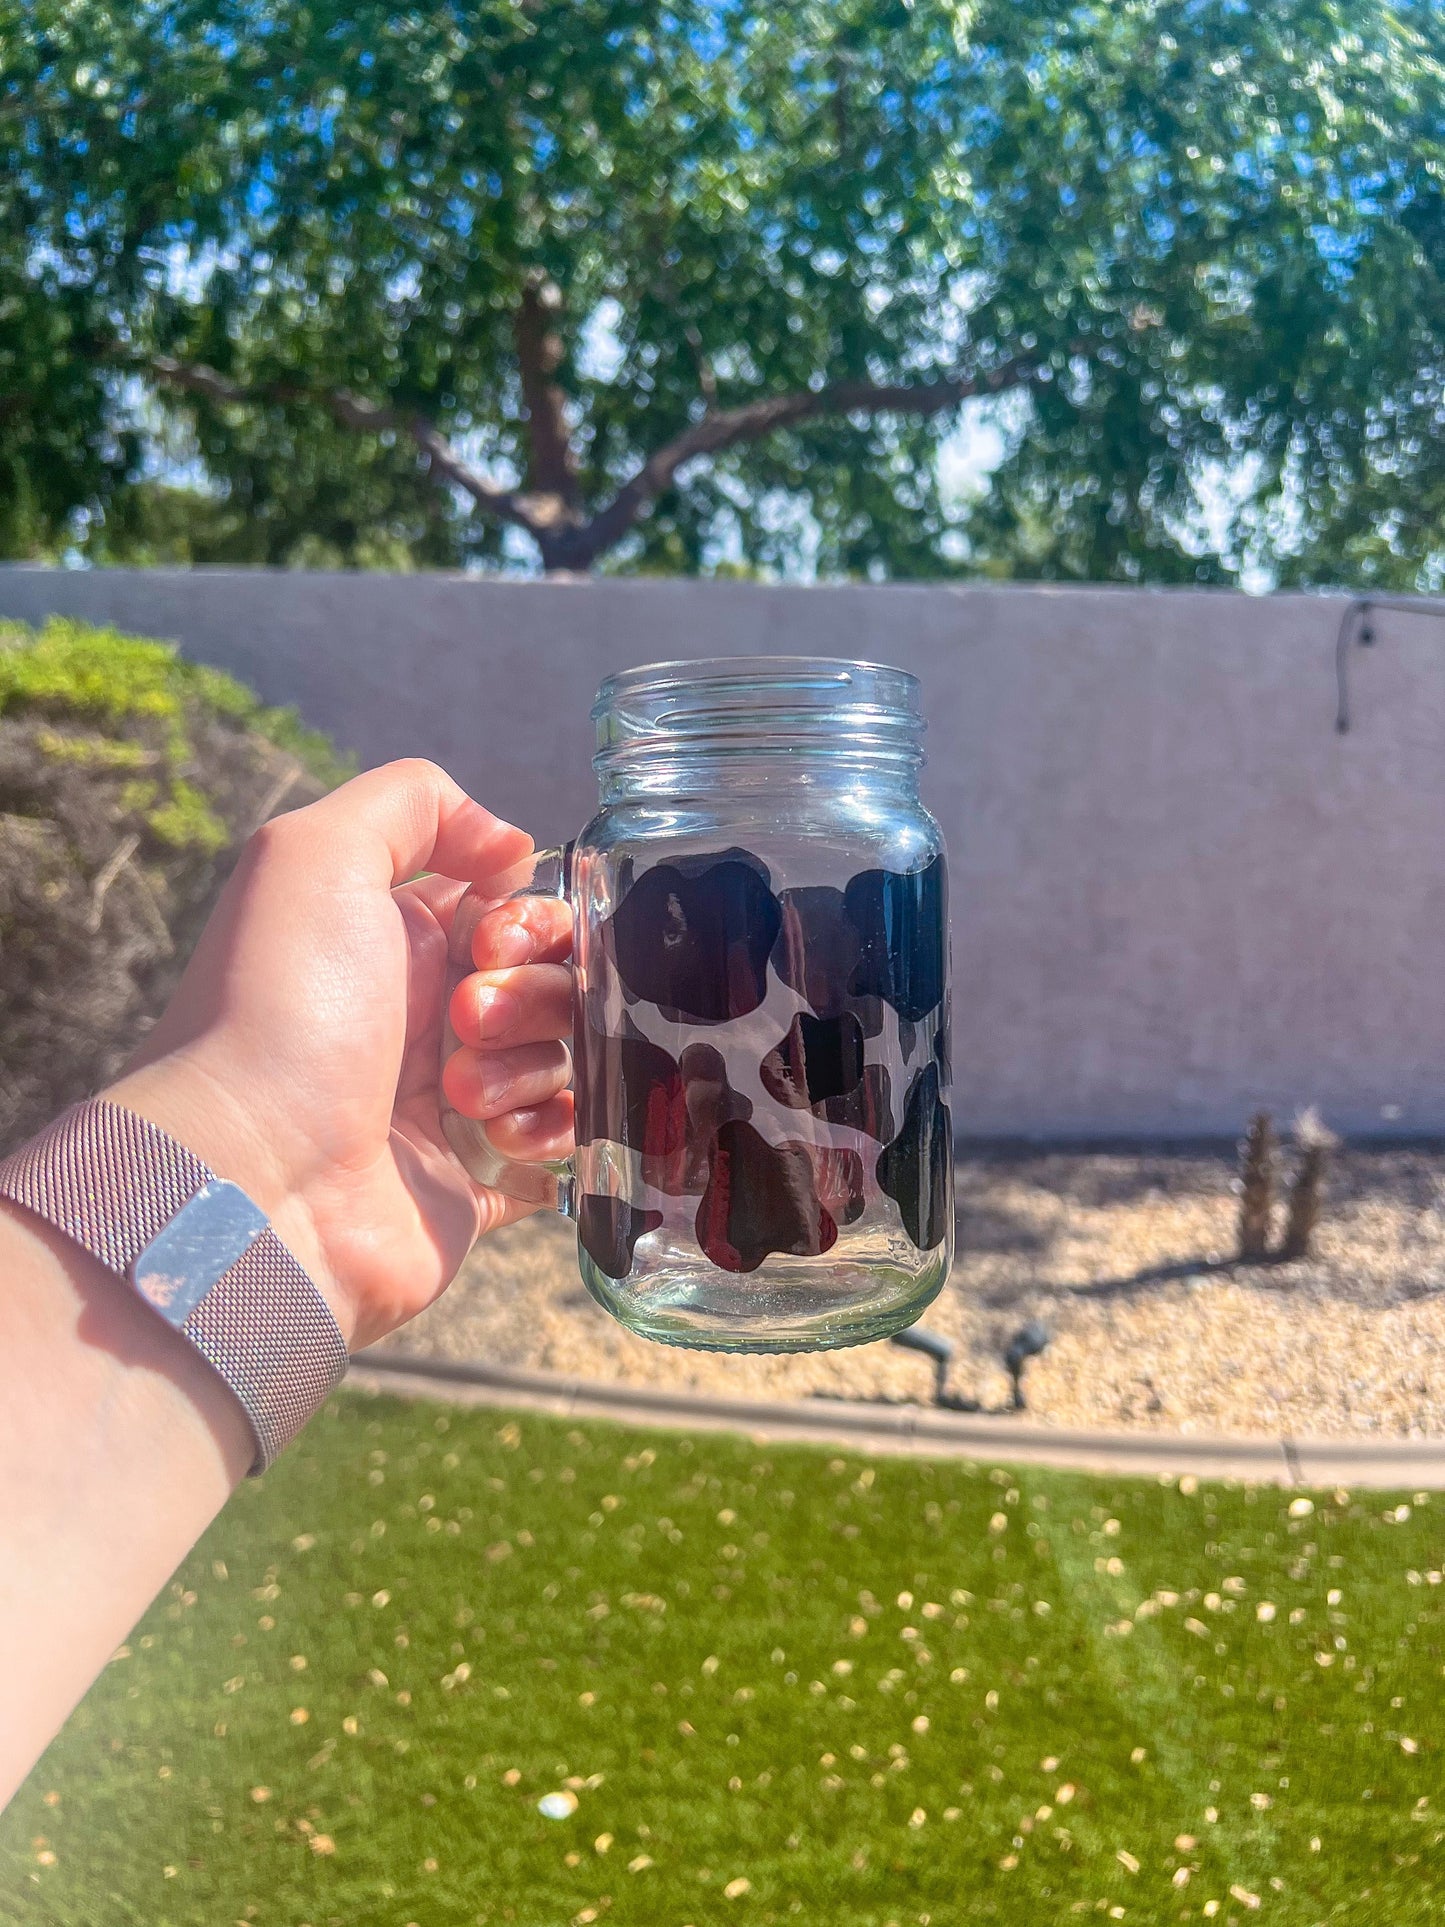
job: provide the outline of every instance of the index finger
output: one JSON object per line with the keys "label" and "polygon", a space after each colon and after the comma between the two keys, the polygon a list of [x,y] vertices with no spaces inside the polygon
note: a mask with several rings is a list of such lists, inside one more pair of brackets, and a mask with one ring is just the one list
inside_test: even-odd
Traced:
{"label": "index finger", "polygon": [[440,766],[422,759],[407,759],[368,770],[295,815],[329,836],[331,869],[390,889],[425,871],[437,871],[502,897],[515,881],[508,875],[534,850],[533,838],[525,831],[501,819],[470,797]]}

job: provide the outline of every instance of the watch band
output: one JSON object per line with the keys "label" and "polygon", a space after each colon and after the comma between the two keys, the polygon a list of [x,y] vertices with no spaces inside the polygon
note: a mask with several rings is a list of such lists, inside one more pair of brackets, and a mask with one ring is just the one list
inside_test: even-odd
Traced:
{"label": "watch band", "polygon": [[320,1292],[250,1198],[154,1123],[118,1105],[98,1099],[78,1104],[0,1163],[0,1196],[26,1207],[120,1275],[206,1359],[240,1401],[257,1441],[253,1476],[269,1467],[344,1377],[348,1360],[342,1333]]}

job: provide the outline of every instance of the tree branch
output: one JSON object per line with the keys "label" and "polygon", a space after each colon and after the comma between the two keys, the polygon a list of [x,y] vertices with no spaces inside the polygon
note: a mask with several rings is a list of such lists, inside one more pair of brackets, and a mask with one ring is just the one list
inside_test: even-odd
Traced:
{"label": "tree branch", "polygon": [[[933,416],[972,398],[993,395],[1046,378],[1047,370],[1034,360],[1014,359],[982,374],[951,376],[916,384],[835,383],[721,409],[713,407],[651,455],[605,506],[589,518],[580,513],[570,446],[560,441],[545,459],[534,434],[533,463],[539,482],[549,460],[564,462],[567,486],[520,491],[497,487],[463,461],[435,425],[419,414],[368,401],[345,390],[318,391],[287,381],[246,388],[203,364],[186,364],[161,355],[144,364],[153,375],[182,390],[218,403],[305,402],[325,408],[340,425],[365,433],[389,430],[408,435],[426,457],[431,475],[461,487],[483,511],[526,530],[539,545],[545,567],[585,570],[627,533],[688,461],[763,439],[781,429],[826,416],[898,414]],[[545,376],[543,361],[532,363]]]}
{"label": "tree branch", "polygon": [[685,337],[694,361],[699,385],[706,407],[710,411],[716,409],[717,395],[715,374],[704,348],[700,332],[695,325],[689,324],[685,331]]}
{"label": "tree branch", "polygon": [[947,377],[923,384],[836,383],[725,409],[712,409],[653,454],[603,509],[564,540],[569,566],[585,567],[624,536],[651,502],[668,488],[681,466],[697,457],[761,440],[778,430],[827,415],[907,413],[925,416],[937,414],[968,399],[993,394],[1030,382],[1039,372],[1037,363],[1015,359],[981,375]]}
{"label": "tree branch", "polygon": [[556,326],[563,302],[556,284],[542,274],[533,274],[525,281],[513,325],[524,402],[527,412],[530,452],[528,484],[536,493],[556,496],[569,510],[577,505],[577,471],[565,414],[566,395],[553,378],[565,355],[564,345]]}
{"label": "tree branch", "polygon": [[409,436],[426,457],[430,474],[461,487],[485,511],[522,528],[539,541],[556,523],[547,501],[536,501],[525,493],[498,487],[468,465],[452,448],[444,436],[425,417],[367,401],[345,390],[317,391],[293,382],[276,382],[249,388],[237,383],[207,365],[182,363],[169,356],[154,356],[144,365],[147,371],[173,387],[217,403],[241,404],[306,402],[326,409],[340,426],[361,432],[376,433],[388,430]]}

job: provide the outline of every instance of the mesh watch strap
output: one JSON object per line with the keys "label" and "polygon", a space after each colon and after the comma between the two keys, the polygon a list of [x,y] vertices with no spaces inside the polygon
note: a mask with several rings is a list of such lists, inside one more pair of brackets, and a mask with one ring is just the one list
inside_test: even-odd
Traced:
{"label": "mesh watch strap", "polygon": [[234,1186],[217,1178],[199,1158],[154,1123],[113,1103],[93,1099],[72,1108],[41,1134],[0,1162],[0,1196],[26,1207],[126,1279],[214,1368],[242,1404],[257,1441],[253,1475],[269,1467],[344,1376],[348,1359],[342,1334],[321,1294],[254,1205]]}

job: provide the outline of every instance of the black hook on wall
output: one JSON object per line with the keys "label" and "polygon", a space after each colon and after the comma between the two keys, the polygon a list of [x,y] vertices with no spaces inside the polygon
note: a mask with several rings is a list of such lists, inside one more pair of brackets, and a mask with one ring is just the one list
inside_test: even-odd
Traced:
{"label": "black hook on wall", "polygon": [[1380,609],[1445,621],[1445,608],[1421,599],[1378,597],[1358,597],[1347,604],[1340,621],[1336,645],[1337,708],[1336,729],[1339,734],[1348,733],[1351,725],[1348,673],[1349,648],[1353,641],[1364,647],[1373,646],[1377,638],[1373,613]]}

